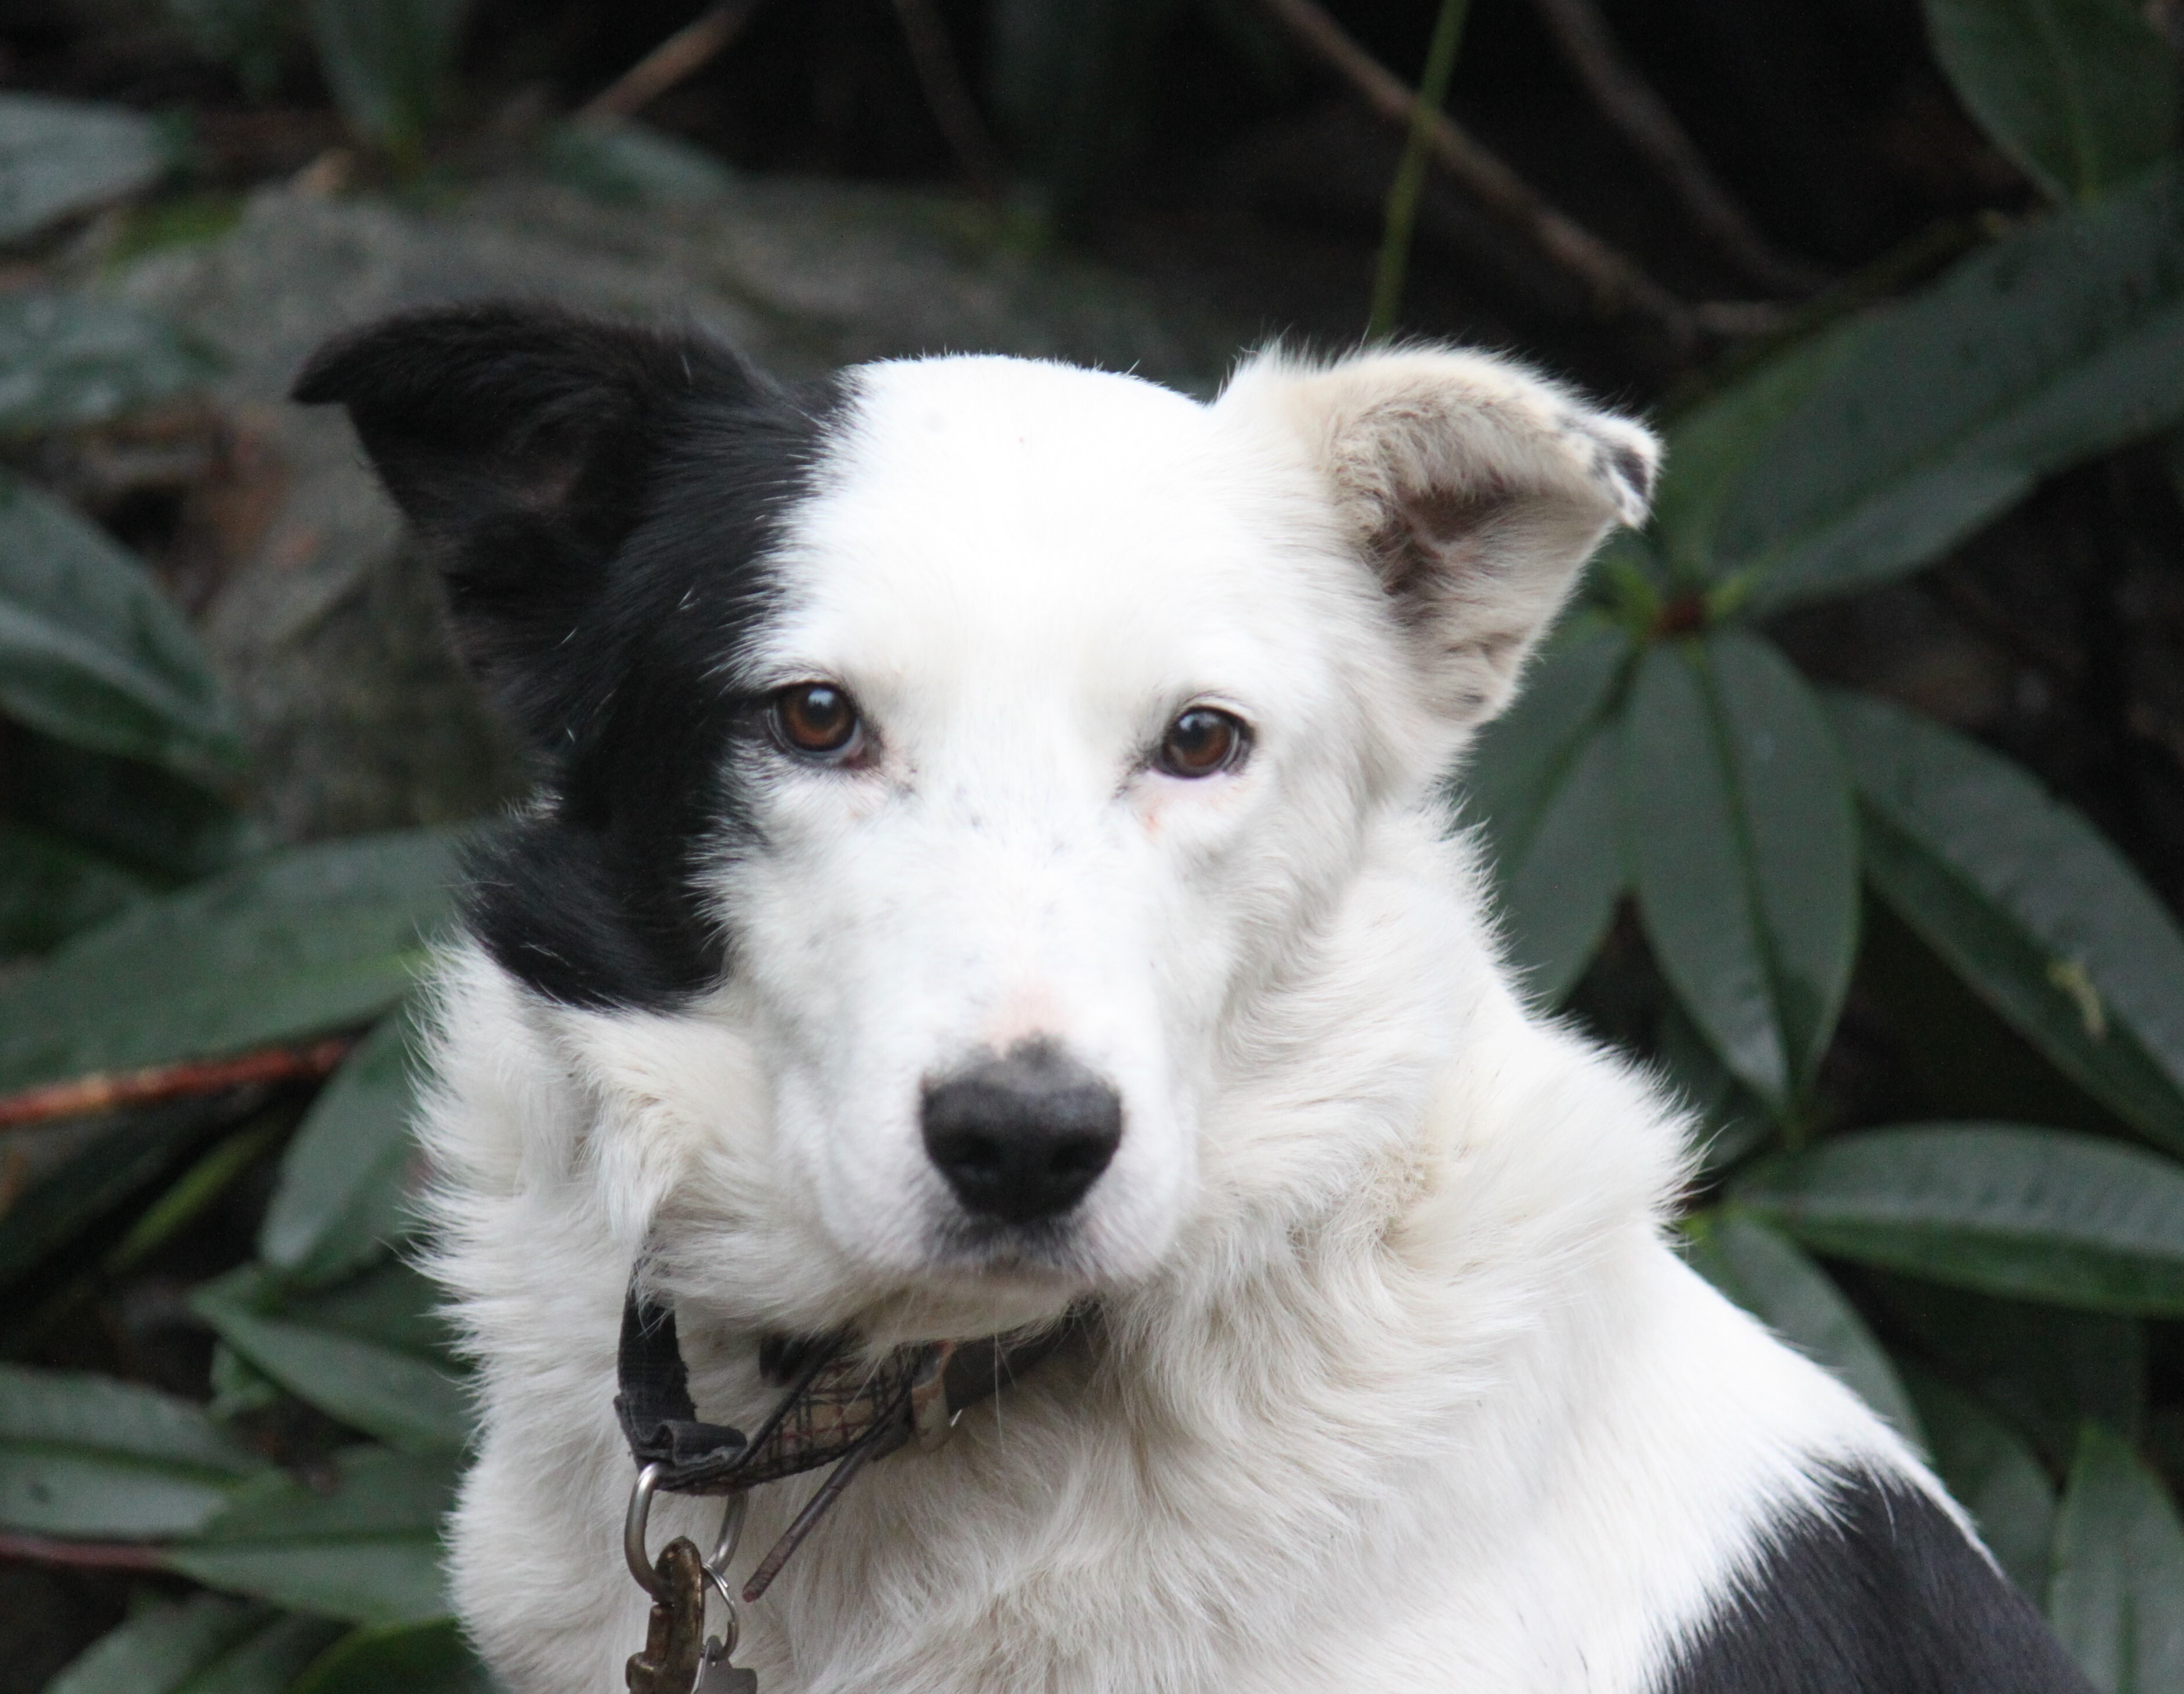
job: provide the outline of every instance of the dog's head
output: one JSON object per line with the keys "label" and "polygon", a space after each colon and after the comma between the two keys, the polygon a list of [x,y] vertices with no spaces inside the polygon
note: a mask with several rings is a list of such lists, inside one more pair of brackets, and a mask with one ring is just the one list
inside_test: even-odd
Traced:
{"label": "dog's head", "polygon": [[[1418,811],[1469,732],[1507,703],[1527,655],[1607,529],[1641,515],[1656,461],[1651,437],[1492,357],[1435,350],[1376,353],[1319,367],[1262,355],[1209,405],[1129,377],[1000,358],[950,358],[856,367],[820,393],[786,395],[710,342],[493,305],[410,315],[334,343],[304,373],[299,398],[345,403],[386,482],[443,567],[460,642],[543,759],[544,797],[482,857],[470,912],[477,937],[538,1006],[606,1028],[660,1022],[745,1053],[760,1085],[668,1103],[737,1173],[662,1208],[726,1254],[755,1231],[802,1233],[771,1250],[837,1265],[844,1287],[1014,1290],[1034,1307],[1152,1268],[1195,1204],[1201,1122],[1257,998],[1339,901],[1379,819]],[[734,1195],[765,1192],[767,1221],[738,1215]]]}

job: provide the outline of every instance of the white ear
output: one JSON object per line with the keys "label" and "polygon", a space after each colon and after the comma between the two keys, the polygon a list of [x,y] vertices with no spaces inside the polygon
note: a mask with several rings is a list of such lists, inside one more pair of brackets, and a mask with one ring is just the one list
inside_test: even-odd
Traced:
{"label": "white ear", "polygon": [[1262,415],[1304,449],[1362,559],[1373,569],[1418,641],[1435,699],[1461,725],[1483,723],[1508,704],[1525,658],[1565,599],[1583,564],[1613,526],[1643,521],[1660,456],[1657,439],[1636,422],[1590,408],[1571,393],[1511,362],[1475,352],[1422,348],[1364,354],[1323,366],[1301,363],[1276,352],[1259,355],[1236,373],[1217,404],[1221,411]]}

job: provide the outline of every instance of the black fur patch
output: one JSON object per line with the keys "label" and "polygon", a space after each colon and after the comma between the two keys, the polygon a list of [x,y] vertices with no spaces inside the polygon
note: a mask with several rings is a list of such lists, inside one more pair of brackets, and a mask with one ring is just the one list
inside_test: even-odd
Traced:
{"label": "black fur patch", "polygon": [[539,805],[472,852],[467,915],[473,931],[504,967],[542,994],[568,1005],[666,1006],[716,984],[727,967],[727,941],[692,883],[699,858],[734,850],[749,837],[727,752],[759,704],[739,688],[738,662],[773,595],[768,561],[785,513],[806,490],[837,397],[785,394],[714,340],[581,320],[549,309],[494,303],[408,314],[339,339],[316,354],[297,382],[296,398],[346,404],[366,449],[442,571],[458,640],[470,662],[540,755],[544,775]]}
{"label": "black fur patch", "polygon": [[1807,1516],[1781,1527],[1757,1578],[1685,1649],[1660,1694],[2092,1694],[2092,1689],[2026,1598],[1993,1569],[1938,1506],[1903,1484],[1856,1472],[1841,1478],[1830,1517]]}

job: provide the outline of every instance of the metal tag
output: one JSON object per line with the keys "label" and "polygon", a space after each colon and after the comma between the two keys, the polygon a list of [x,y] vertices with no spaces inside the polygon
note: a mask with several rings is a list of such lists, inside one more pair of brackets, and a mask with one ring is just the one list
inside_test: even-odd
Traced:
{"label": "metal tag", "polygon": [[708,1659],[701,1664],[694,1694],[757,1694],[758,1680],[755,1669],[732,1665],[724,1655],[717,1659]]}

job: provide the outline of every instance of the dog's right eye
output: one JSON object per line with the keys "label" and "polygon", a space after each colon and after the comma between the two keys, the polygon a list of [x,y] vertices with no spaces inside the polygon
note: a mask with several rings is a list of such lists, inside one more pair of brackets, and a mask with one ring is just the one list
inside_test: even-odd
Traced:
{"label": "dog's right eye", "polygon": [[1249,727],[1232,713],[1202,705],[1183,711],[1170,723],[1154,761],[1157,767],[1172,776],[1195,780],[1236,768],[1249,750]]}
{"label": "dog's right eye", "polygon": [[861,738],[861,718],[847,692],[827,683],[800,683],[780,690],[772,696],[772,714],[774,729],[782,744],[790,751],[810,756],[838,760],[854,752]]}

